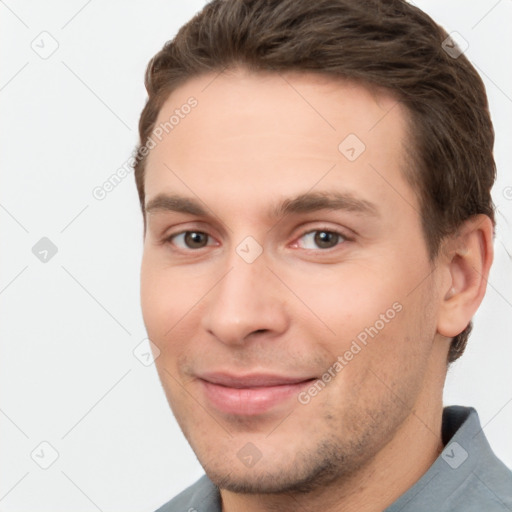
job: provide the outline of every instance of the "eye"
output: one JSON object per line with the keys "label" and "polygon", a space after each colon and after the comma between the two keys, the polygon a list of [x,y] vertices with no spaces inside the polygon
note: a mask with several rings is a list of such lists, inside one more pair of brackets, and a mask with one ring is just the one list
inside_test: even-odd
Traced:
{"label": "eye", "polygon": [[343,241],[348,240],[341,234],[333,231],[325,230],[315,230],[304,234],[299,239],[297,244],[300,248],[307,249],[329,249],[335,247]]}
{"label": "eye", "polygon": [[200,249],[209,245],[213,245],[211,237],[207,234],[203,232],[197,231],[186,231],[181,233],[176,234],[169,237],[168,241],[175,245],[181,249]]}

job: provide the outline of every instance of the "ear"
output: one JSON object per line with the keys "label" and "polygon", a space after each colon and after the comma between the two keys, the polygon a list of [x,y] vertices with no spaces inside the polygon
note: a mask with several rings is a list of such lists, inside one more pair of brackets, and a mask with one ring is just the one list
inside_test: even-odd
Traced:
{"label": "ear", "polygon": [[446,337],[453,338],[462,332],[467,326],[481,303],[485,294],[488,277],[494,254],[493,245],[493,223],[487,215],[476,215],[465,221],[455,235],[448,240],[444,248],[444,253],[439,262],[444,268],[441,293],[441,301],[438,319],[437,332]]}

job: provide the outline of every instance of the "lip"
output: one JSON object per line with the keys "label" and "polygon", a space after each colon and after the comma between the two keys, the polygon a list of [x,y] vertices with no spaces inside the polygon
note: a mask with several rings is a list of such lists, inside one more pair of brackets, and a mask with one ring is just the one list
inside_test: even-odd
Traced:
{"label": "lip", "polygon": [[252,374],[240,376],[226,373],[208,373],[198,377],[207,401],[220,411],[229,414],[252,416],[264,413],[297,395],[302,389],[310,384],[316,378],[312,377],[290,377],[271,374]]}

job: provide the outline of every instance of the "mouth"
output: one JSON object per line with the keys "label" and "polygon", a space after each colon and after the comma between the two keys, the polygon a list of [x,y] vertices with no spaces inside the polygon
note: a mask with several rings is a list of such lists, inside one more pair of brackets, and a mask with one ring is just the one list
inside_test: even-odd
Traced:
{"label": "mouth", "polygon": [[247,416],[253,416],[264,413],[290,400],[317,378],[315,377],[290,377],[268,374],[253,374],[241,376],[225,373],[211,373],[198,376],[206,400],[216,409],[223,413]]}

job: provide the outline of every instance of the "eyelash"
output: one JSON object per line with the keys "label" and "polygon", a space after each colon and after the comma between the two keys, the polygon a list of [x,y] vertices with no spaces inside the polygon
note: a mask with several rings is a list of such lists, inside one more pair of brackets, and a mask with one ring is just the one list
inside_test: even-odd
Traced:
{"label": "eyelash", "polygon": [[[298,247],[298,241],[307,235],[324,232],[340,237],[343,240],[338,240],[338,243],[332,247],[324,249],[320,248],[314,249],[305,249],[303,250],[326,252],[336,248],[344,243],[353,241],[353,238],[350,237],[343,232],[332,228],[317,228],[303,232],[300,236],[295,239],[296,240],[291,247]],[[196,233],[206,235],[210,241],[213,237],[204,231],[198,230],[186,230],[170,235],[163,240],[164,244],[176,245],[173,242],[178,236],[185,235],[189,233]],[[210,247],[214,244],[207,244],[207,245],[198,249],[188,248],[183,248],[179,247],[178,250],[196,252],[207,247]]]}

